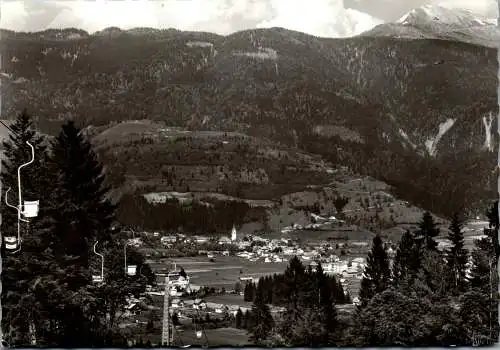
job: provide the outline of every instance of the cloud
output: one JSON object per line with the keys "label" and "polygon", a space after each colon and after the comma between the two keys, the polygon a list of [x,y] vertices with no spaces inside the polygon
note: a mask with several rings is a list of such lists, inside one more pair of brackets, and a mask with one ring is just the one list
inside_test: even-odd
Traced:
{"label": "cloud", "polygon": [[71,10],[71,7],[66,5],[64,1],[55,2],[53,1],[26,0],[22,1],[2,1],[0,9],[0,27],[15,30],[34,31],[47,28],[58,15],[61,12],[65,10]]}
{"label": "cloud", "polygon": [[261,27],[283,27],[319,36],[330,37],[343,37],[355,35],[372,28],[376,25],[384,22],[359,11],[345,8],[342,0],[318,0],[306,2],[302,0],[273,0],[272,4],[276,14],[271,20],[263,21],[256,26]]}
{"label": "cloud", "polygon": [[[20,31],[35,31],[51,28],[75,27],[94,32],[112,26],[128,29],[134,27],[175,28],[183,30],[199,30],[226,34],[245,29],[279,26],[320,36],[337,37],[349,36],[360,33],[384,21],[394,21],[410,10],[423,4],[423,0],[289,0],[123,0],[99,0],[73,1],[37,0],[13,1],[3,0],[0,12],[0,27]],[[428,0],[447,6],[468,8],[474,11],[487,14],[491,17],[496,17],[497,9],[495,0]]]}

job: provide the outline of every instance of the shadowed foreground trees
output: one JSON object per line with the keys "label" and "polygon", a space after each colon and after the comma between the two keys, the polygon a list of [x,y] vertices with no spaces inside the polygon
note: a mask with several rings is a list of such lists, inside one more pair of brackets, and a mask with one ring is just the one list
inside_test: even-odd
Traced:
{"label": "shadowed foreground trees", "polygon": [[[475,248],[472,254],[472,267],[469,275],[465,270],[465,257],[467,252],[463,249],[463,239],[460,222],[455,214],[449,229],[449,238],[452,244],[450,248],[444,252],[438,251],[430,240],[433,234],[422,234],[425,226],[431,232],[436,232],[425,214],[416,237],[422,237],[422,244],[415,244],[413,235],[408,232],[401,239],[392,269],[393,282],[390,288],[373,296],[354,316],[354,326],[351,330],[347,343],[359,346],[407,346],[490,345],[497,342],[499,333],[498,320],[498,301],[496,265],[497,258],[495,251],[498,227],[495,223],[495,215],[490,215],[490,227],[484,231],[487,237],[475,241]],[[418,265],[414,260],[418,256]]]}
{"label": "shadowed foreground trees", "polygon": [[[4,318],[2,324],[5,340],[12,346],[86,347],[101,346],[120,346],[124,344],[116,323],[124,311],[126,295],[144,290],[147,279],[143,276],[129,277],[125,275],[122,264],[124,239],[118,230],[113,232],[114,208],[106,197],[108,191],[103,185],[104,175],[89,143],[83,138],[79,129],[71,122],[66,123],[58,136],[52,141],[49,154],[45,154],[39,140],[35,140],[27,114],[23,113],[18,118],[13,128],[14,133],[7,145],[7,160],[2,177],[7,185],[14,181],[18,164],[25,162],[29,152],[22,148],[18,139],[31,139],[36,146],[36,162],[23,173],[23,191],[28,199],[40,199],[40,211],[38,217],[32,220],[29,225],[23,223],[22,249],[16,253],[3,248],[4,270],[2,274]],[[95,240],[101,241],[100,251],[105,255],[105,284],[97,285],[92,282],[92,276],[101,272],[92,249]],[[3,226],[3,233],[15,228],[15,220],[12,216],[11,208],[1,211],[7,221]],[[144,260],[137,252],[133,253],[133,260],[143,264]]]}
{"label": "shadowed foreground trees", "polygon": [[[335,279],[325,275],[320,264],[315,269],[305,268],[297,257],[293,257],[283,275],[276,275],[271,278],[262,278],[257,285],[248,284],[245,289],[246,298],[253,297],[254,307],[247,315],[250,324],[249,329],[252,337],[262,344],[271,344],[275,346],[324,346],[336,343],[339,332],[337,328],[336,297],[340,302],[344,302],[333,288],[339,287]],[[283,312],[279,314],[278,320],[272,320],[266,317],[267,309],[264,304],[280,305],[285,308]],[[256,316],[258,311],[260,318]],[[343,297],[348,300],[347,296]]]}

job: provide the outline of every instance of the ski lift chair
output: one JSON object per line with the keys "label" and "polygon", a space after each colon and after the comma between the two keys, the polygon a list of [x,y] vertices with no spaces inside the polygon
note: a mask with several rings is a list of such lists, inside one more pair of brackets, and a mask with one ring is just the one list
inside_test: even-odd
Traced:
{"label": "ski lift chair", "polygon": [[125,274],[129,276],[136,276],[137,272],[137,265],[135,264],[128,264],[127,261],[127,246],[132,245],[133,245],[134,241],[132,240],[127,240],[124,244],[124,252],[125,270]]}
{"label": "ski lift chair", "polygon": [[99,275],[92,275],[92,281],[95,283],[104,283],[104,256],[101,254],[97,253],[96,248],[98,241],[96,241],[93,248],[95,254],[99,256],[101,259],[101,274]]}
{"label": "ski lift chair", "polygon": [[[200,339],[202,336],[202,329],[201,331],[196,323],[196,321],[197,320],[193,319],[194,323],[194,330],[196,338]],[[198,315],[199,317],[199,313],[198,311]]]}
{"label": "ski lift chair", "polygon": [[12,236],[6,237],[6,248],[10,250],[16,249],[12,252],[15,253],[21,250],[21,241],[22,243],[20,232],[21,232],[20,225],[20,221],[26,222],[30,222],[24,218],[33,218],[38,216],[39,201],[22,201],[21,171],[21,169],[29,165],[34,162],[35,156],[34,148],[32,144],[27,140],[26,143],[31,149],[31,159],[30,161],[19,166],[17,170],[18,190],[18,198],[19,202],[17,207],[9,203],[7,198],[10,188],[8,188],[5,194],[5,202],[7,206],[12,208],[16,210],[18,214],[17,227],[17,238]]}
{"label": "ski lift chair", "polygon": [[127,265],[127,275],[131,276],[135,276],[137,272],[137,265]]}
{"label": "ski lift chair", "polygon": [[24,201],[24,209],[22,213],[25,216],[23,217],[30,218],[36,217],[38,216],[39,208],[39,202],[38,200],[36,201]]}
{"label": "ski lift chair", "polygon": [[5,248],[9,250],[13,250],[17,249],[18,245],[18,242],[17,237],[13,236],[5,236],[4,238],[5,244]]}
{"label": "ski lift chair", "polygon": [[8,192],[10,191],[10,187],[6,190],[5,196],[5,204],[9,207],[10,207],[14,209],[18,212],[17,223],[17,237],[15,236],[5,236],[5,245],[6,249],[10,250],[11,252],[16,253],[21,250],[21,238],[20,231],[21,233],[20,225],[20,221],[27,222],[29,221],[24,219],[21,216],[21,209],[13,205],[8,202]]}
{"label": "ski lift chair", "polygon": [[99,275],[93,275],[92,277],[92,281],[95,283],[102,283],[104,279],[103,280],[103,276]]}

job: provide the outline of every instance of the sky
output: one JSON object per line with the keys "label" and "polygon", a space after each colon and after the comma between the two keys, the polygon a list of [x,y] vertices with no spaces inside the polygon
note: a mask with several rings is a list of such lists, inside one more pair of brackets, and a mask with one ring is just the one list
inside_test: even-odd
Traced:
{"label": "sky", "polygon": [[282,27],[324,37],[344,37],[358,34],[381,23],[395,21],[412,9],[427,3],[439,4],[443,6],[465,8],[488,18],[497,18],[498,9],[496,0],[81,0],[77,1],[67,0],[0,0],[0,28],[22,31],[37,31],[49,28],[77,27],[91,33],[112,26],[128,29],[134,27],[173,28],[184,30],[196,30],[227,34],[244,29],[274,27]]}

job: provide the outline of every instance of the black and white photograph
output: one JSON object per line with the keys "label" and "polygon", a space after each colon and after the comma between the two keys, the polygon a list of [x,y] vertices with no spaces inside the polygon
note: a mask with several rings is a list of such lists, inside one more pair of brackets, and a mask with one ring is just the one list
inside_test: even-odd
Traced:
{"label": "black and white photograph", "polygon": [[500,83],[500,0],[489,0],[0,0],[0,348],[25,348],[400,347],[473,347],[498,345],[500,333],[499,313]]}

